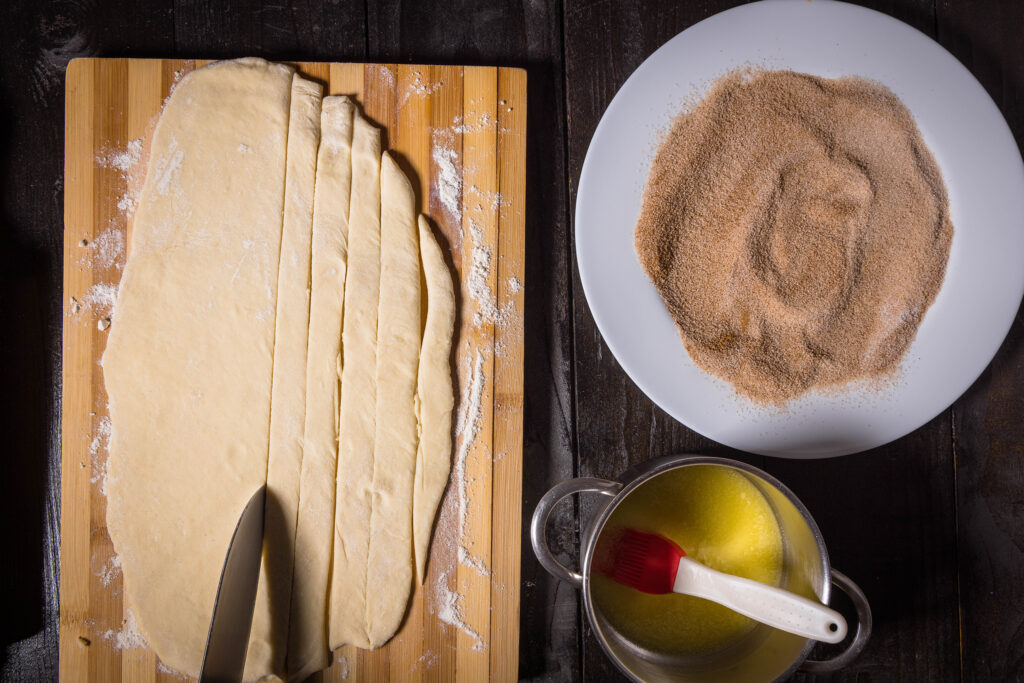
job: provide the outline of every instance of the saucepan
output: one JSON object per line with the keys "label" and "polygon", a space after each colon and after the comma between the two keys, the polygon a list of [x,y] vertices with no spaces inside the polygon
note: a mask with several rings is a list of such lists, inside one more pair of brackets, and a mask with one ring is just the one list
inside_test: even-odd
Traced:
{"label": "saucepan", "polygon": [[[812,516],[795,495],[777,479],[753,466],[729,459],[692,455],[680,455],[653,459],[628,471],[617,481],[592,478],[578,478],[562,482],[551,488],[539,502],[532,518],[531,541],[538,559],[550,573],[580,589],[586,616],[605,653],[627,676],[638,681],[675,681],[689,683],[723,682],[727,683],[784,680],[798,670],[814,673],[825,673],[843,668],[857,657],[870,638],[872,620],[869,602],[859,587],[842,573],[831,568],[825,542]],[[649,480],[668,471],[697,465],[726,468],[741,473],[762,492],[775,514],[783,538],[783,566],[780,587],[816,598],[828,605],[833,584],[848,595],[856,608],[858,624],[848,645],[838,654],[826,660],[807,659],[816,642],[760,624],[739,641],[724,650],[701,656],[668,655],[645,650],[619,633],[602,613],[592,596],[591,575],[595,546],[607,521],[619,504]],[[547,520],[554,506],[565,497],[583,493],[595,493],[603,499],[593,514],[581,538],[579,571],[560,564],[549,548],[546,535]]]}

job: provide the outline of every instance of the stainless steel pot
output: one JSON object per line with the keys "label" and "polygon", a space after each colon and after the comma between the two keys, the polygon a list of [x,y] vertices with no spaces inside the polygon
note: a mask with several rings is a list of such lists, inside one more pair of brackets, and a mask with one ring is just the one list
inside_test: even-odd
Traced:
{"label": "stainless steel pot", "polygon": [[[724,683],[783,680],[799,669],[815,673],[834,671],[848,665],[864,648],[871,633],[871,611],[866,598],[858,586],[843,574],[830,568],[827,550],[818,527],[804,505],[783,484],[767,473],[741,462],[720,458],[691,455],[680,455],[651,460],[624,473],[619,481],[590,478],[578,478],[560,483],[547,492],[536,507],[531,523],[531,542],[539,561],[553,575],[572,584],[581,590],[586,615],[603,650],[625,674],[637,681],[676,681],[690,683],[720,682]],[[854,603],[858,617],[856,632],[847,648],[831,659],[820,661],[806,659],[816,642],[760,624],[726,650],[703,656],[677,656],[648,651],[620,635],[595,605],[591,592],[591,565],[597,540],[610,516],[622,501],[651,479],[667,471],[695,465],[708,465],[726,468],[742,473],[762,492],[773,508],[782,533],[784,553],[781,587],[829,603],[832,583],[844,591]],[[553,555],[547,543],[546,524],[551,510],[562,499],[573,494],[591,492],[605,497],[606,501],[595,511],[581,538],[580,571],[562,565]]]}

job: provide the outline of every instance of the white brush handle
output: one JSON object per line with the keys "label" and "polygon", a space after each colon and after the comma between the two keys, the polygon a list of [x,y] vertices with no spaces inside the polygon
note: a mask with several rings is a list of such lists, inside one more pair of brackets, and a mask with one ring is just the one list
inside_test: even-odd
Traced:
{"label": "white brush handle", "polygon": [[847,625],[843,616],[823,604],[773,586],[713,570],[687,557],[682,557],[675,577],[674,592],[704,598],[723,605],[754,620],[803,637],[830,643],[842,642],[847,632]]}

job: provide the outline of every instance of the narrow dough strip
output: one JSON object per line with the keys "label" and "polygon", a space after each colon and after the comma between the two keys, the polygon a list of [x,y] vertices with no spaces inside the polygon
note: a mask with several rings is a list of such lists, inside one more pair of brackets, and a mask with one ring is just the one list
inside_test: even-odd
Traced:
{"label": "narrow dough strip", "polygon": [[419,360],[416,403],[420,439],[417,451],[412,520],[418,581],[422,583],[426,575],[426,565],[437,508],[448,481],[451,468],[451,432],[454,397],[450,360],[455,320],[455,302],[452,276],[426,218],[421,215],[418,220],[420,249],[426,286],[426,317]]}
{"label": "narrow dough strip", "polygon": [[391,638],[398,629],[405,611],[414,576],[412,514],[414,481],[418,440],[415,401],[421,334],[419,242],[414,191],[408,179],[388,153],[384,153],[381,160],[380,295],[378,318],[376,373],[377,392],[366,606],[370,647],[378,647]]}
{"label": "narrow dough strip", "polygon": [[270,421],[264,539],[264,572],[258,586],[244,678],[249,681],[267,670],[283,676],[288,631],[296,524],[298,509],[306,394],[306,365],[309,319],[309,279],[314,187],[319,140],[322,87],[297,75],[293,76],[288,134],[283,227],[279,270]]}
{"label": "narrow dough strip", "polygon": [[327,632],[327,613],[335,498],[335,482],[337,462],[337,411],[340,393],[338,367],[341,350],[340,331],[343,317],[348,253],[352,139],[354,106],[347,96],[324,97],[321,118],[322,136],[317,163],[313,213],[311,266],[312,280],[306,377],[306,405],[304,439],[288,640],[287,668],[291,679],[299,681],[328,665]]}
{"label": "narrow dough strip", "polygon": [[352,158],[352,199],[349,241],[349,270],[344,325],[342,335],[344,353],[338,439],[337,499],[330,604],[330,644],[332,650],[347,643],[365,648],[370,646],[366,617],[366,592],[375,427],[377,320],[380,283],[380,168],[381,149],[380,131],[360,116],[355,116]]}
{"label": "narrow dough strip", "polygon": [[126,601],[140,632],[165,665],[194,677],[199,671],[223,561],[239,515],[252,493],[266,481],[278,264],[280,249],[292,70],[251,58],[214,64],[194,71],[181,81],[167,103],[154,133],[147,176],[134,219],[130,255],[120,286],[118,306],[102,364],[113,426],[107,481],[107,526],[122,565]]}

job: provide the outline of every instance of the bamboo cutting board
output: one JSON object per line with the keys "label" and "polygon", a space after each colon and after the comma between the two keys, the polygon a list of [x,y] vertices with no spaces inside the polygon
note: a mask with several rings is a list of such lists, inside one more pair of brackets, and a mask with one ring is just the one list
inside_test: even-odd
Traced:
{"label": "bamboo cutting board", "polygon": [[[465,428],[452,449],[465,455],[465,467],[455,467],[442,507],[424,585],[416,587],[400,632],[384,647],[371,652],[345,647],[335,653],[334,666],[310,680],[437,681],[515,680],[518,658],[521,497],[526,74],[518,68],[302,63],[294,65],[306,76],[322,82],[326,94],[354,94],[367,116],[385,129],[385,147],[397,153],[418,192],[419,210],[431,217],[460,282],[455,365],[458,412],[472,392],[473,376],[479,373],[479,432]],[[116,681],[175,681],[183,679],[162,667],[152,650],[134,640],[123,598],[121,577],[106,528],[104,482],[109,426],[100,360],[106,343],[109,287],[118,283],[130,240],[131,181],[145,172],[145,149],[164,100],[179,77],[206,62],[174,60],[80,59],[68,65],[66,89],[64,293],[60,614],[60,675],[63,680]],[[486,281],[468,286],[474,262]],[[473,324],[479,310],[488,322]],[[460,520],[459,496],[467,502]],[[469,549],[460,561],[459,544]]]}

